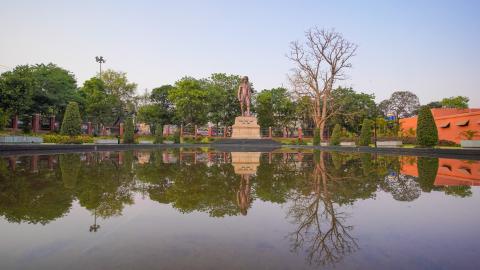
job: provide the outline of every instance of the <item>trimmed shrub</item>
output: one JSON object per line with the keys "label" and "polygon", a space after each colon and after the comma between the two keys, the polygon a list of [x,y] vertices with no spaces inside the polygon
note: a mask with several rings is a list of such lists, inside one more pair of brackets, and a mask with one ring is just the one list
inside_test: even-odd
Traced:
{"label": "trimmed shrub", "polygon": [[417,144],[424,147],[432,147],[438,144],[438,133],[436,125],[432,114],[430,108],[423,106],[420,110],[418,115],[417,126]]}
{"label": "trimmed shrub", "polygon": [[341,133],[341,128],[339,124],[336,124],[333,130],[332,135],[330,139],[330,145],[339,145],[340,143],[342,134]]}
{"label": "trimmed shrub", "polygon": [[180,133],[181,132],[177,131],[173,134],[173,139],[174,143],[178,143],[176,144],[180,143]]}
{"label": "trimmed shrub", "polygon": [[163,126],[159,124],[158,124],[155,130],[155,138],[154,143],[157,144],[162,144],[163,142]]}
{"label": "trimmed shrub", "polygon": [[314,130],[313,145],[317,146],[320,145],[321,141],[320,130],[319,128],[315,128]]}
{"label": "trimmed shrub", "polygon": [[43,138],[44,143],[68,144],[76,144],[89,143],[93,143],[94,141],[93,137],[85,135],[72,136],[56,134],[47,134],[42,136]]}
{"label": "trimmed shrub", "polygon": [[132,117],[127,117],[126,121],[125,122],[125,127],[123,137],[123,143],[126,144],[133,144],[134,142],[134,130],[133,121]]}
{"label": "trimmed shrub", "polygon": [[370,120],[368,119],[364,119],[362,126],[361,133],[359,139],[359,146],[369,146],[370,142],[371,144],[372,130],[372,124]]}
{"label": "trimmed shrub", "polygon": [[66,108],[63,119],[60,132],[63,135],[75,136],[81,134],[81,126],[82,122],[79,110],[78,104],[75,102],[69,102],[69,103]]}
{"label": "trimmed shrub", "polygon": [[453,147],[460,146],[460,145],[453,141],[447,140],[439,140],[438,145],[439,146],[446,146]]}

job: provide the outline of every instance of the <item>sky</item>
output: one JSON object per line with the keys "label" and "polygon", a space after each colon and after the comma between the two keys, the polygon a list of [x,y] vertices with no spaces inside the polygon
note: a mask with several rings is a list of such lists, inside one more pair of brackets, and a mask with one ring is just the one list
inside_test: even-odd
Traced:
{"label": "sky", "polygon": [[286,76],[294,66],[285,56],[288,52],[290,41],[304,41],[304,32],[314,26],[338,31],[348,40],[358,45],[357,55],[352,60],[353,67],[347,71],[348,79],[336,84],[375,95],[377,102],[387,98],[395,91],[410,90],[419,96],[421,104],[451,96],[462,95],[470,98],[470,107],[480,107],[480,93],[477,80],[480,76],[480,1],[405,0],[391,1],[342,1],[269,1],[180,1],[47,1],[0,0],[0,73],[22,64],[54,63],[74,73],[80,86],[99,71],[95,56],[103,56],[107,60],[103,67],[126,72],[129,80],[138,84],[138,93],[166,84],[172,84],[183,76],[202,78],[218,72],[231,74],[248,75],[256,91],[281,86],[290,87]]}

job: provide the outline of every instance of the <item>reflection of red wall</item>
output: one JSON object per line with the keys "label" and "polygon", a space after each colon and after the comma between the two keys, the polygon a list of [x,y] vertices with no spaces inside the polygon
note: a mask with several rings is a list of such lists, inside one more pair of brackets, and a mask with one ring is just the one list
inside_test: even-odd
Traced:
{"label": "reflection of red wall", "polygon": [[[448,140],[460,143],[460,139],[465,139],[460,136],[460,132],[467,130],[475,130],[479,132],[474,139],[480,139],[480,109],[455,109],[439,108],[431,110],[436,123],[439,135],[439,140]],[[410,129],[416,130],[417,121],[417,117],[400,119],[400,123],[402,130],[405,135],[408,135],[409,128]],[[468,125],[462,126],[457,125],[458,123],[469,120]],[[449,127],[440,127],[447,123],[449,123]]]}
{"label": "reflection of red wall", "polygon": [[444,159],[440,158],[439,161],[439,167],[436,179],[434,184],[442,186],[446,185],[449,186],[458,186],[462,185],[475,186],[480,186],[480,161],[471,161],[451,159]]}
{"label": "reflection of red wall", "polygon": [[417,158],[415,157],[402,156],[401,158],[400,156],[401,171],[400,169],[401,174],[408,175],[416,177],[418,177],[417,160]]}
{"label": "reflection of red wall", "polygon": [[[473,161],[439,158],[439,165],[434,185],[439,186],[480,186],[480,161]],[[401,174],[418,177],[417,158],[415,157],[400,157],[401,171],[400,169]]]}

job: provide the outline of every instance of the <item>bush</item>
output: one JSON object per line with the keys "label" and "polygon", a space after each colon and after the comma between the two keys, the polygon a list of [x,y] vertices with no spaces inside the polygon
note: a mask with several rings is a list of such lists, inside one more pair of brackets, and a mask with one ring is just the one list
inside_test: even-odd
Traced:
{"label": "bush", "polygon": [[370,142],[371,144],[372,130],[371,132],[372,126],[370,125],[372,125],[371,121],[368,119],[364,119],[362,126],[361,132],[359,140],[359,146],[369,146]]}
{"label": "bush", "polygon": [[339,145],[341,140],[341,128],[339,124],[336,124],[333,130],[332,135],[330,141],[330,145]]}
{"label": "bush", "polygon": [[447,140],[439,140],[438,145],[441,146],[449,146],[451,147],[460,146],[460,145],[453,141]]}
{"label": "bush", "polygon": [[412,145],[416,144],[417,140],[417,138],[415,137],[402,137],[401,139],[403,144],[414,144]]}
{"label": "bush", "polygon": [[61,127],[60,133],[63,135],[75,136],[81,134],[81,126],[82,122],[79,110],[78,104],[75,102],[70,102],[67,106],[64,115]]}
{"label": "bush", "polygon": [[317,146],[320,145],[321,139],[320,133],[320,129],[319,128],[315,128],[314,130],[313,145]]}
{"label": "bush", "polygon": [[125,122],[125,127],[123,137],[123,143],[126,144],[133,144],[134,142],[134,131],[133,120],[131,117],[127,117],[126,121]]}
{"label": "bush", "polygon": [[94,141],[93,137],[85,135],[71,136],[67,135],[53,134],[45,134],[47,135],[43,135],[43,139],[44,143],[68,144],[76,144],[89,143],[93,143]]}
{"label": "bush", "polygon": [[178,143],[176,144],[180,143],[180,133],[181,132],[177,131],[173,134],[173,139],[174,143]]}
{"label": "bush", "polygon": [[158,124],[155,130],[155,136],[154,143],[157,144],[162,144],[163,142],[163,126],[159,124],[159,126]]}
{"label": "bush", "polygon": [[417,144],[421,146],[427,147],[431,147],[435,146],[438,142],[438,131],[432,114],[430,108],[423,106],[420,110],[418,115],[417,126]]}

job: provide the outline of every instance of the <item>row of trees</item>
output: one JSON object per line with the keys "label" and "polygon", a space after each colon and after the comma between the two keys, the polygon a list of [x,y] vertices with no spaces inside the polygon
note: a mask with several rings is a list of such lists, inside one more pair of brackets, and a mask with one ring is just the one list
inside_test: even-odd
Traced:
{"label": "row of trees", "polygon": [[[164,85],[142,95],[136,95],[137,85],[128,81],[126,73],[108,70],[84,82],[82,86],[78,88],[74,75],[70,72],[53,64],[21,65],[0,75],[0,120],[15,115],[39,113],[46,115],[54,115],[61,119],[68,103],[77,101],[83,121],[91,121],[97,128],[111,125],[130,116],[136,116],[138,121],[144,122],[153,126],[167,124],[203,125],[209,122],[218,126],[231,126],[236,116],[241,115],[236,93],[242,76],[216,73],[207,78],[183,77],[172,85]],[[395,119],[412,116],[418,112],[420,105],[418,97],[409,91],[397,91],[388,99],[376,104],[374,100],[374,95],[357,92],[350,88],[333,87],[347,77],[346,71],[351,67],[351,60],[357,49],[357,45],[347,40],[341,33],[331,30],[312,28],[305,32],[305,42],[296,41],[291,43],[290,52],[286,55],[295,65],[289,77],[292,86],[291,90],[281,87],[256,92],[253,87],[252,112],[256,114],[262,127],[285,127],[300,126],[304,128],[319,128],[319,134],[324,140],[336,124],[340,124],[348,132],[359,134],[364,119],[374,120],[391,116]],[[468,108],[468,98],[459,96],[445,99],[427,104],[430,108],[442,107]]]}

